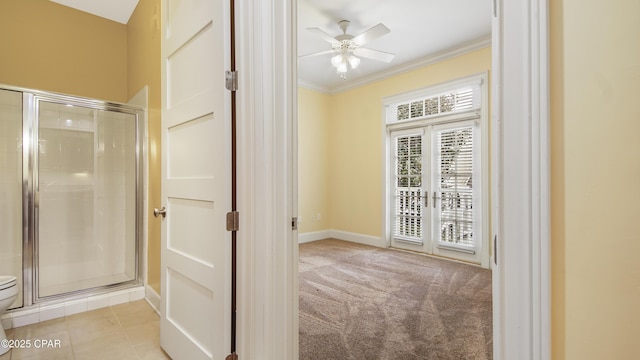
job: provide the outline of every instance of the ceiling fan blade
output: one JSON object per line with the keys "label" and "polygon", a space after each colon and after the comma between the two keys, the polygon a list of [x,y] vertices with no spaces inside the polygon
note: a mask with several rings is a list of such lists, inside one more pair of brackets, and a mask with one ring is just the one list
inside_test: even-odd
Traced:
{"label": "ceiling fan blade", "polygon": [[314,53],[306,54],[307,55],[302,55],[298,57],[300,59],[305,58],[312,57],[320,55],[328,54],[336,52],[336,50],[330,49],[332,50],[327,50]]}
{"label": "ceiling fan blade", "polygon": [[321,38],[330,43],[333,45],[335,44],[339,44],[339,42],[333,37],[324,31],[318,28],[308,28],[307,30],[311,31],[312,32]]}
{"label": "ceiling fan blade", "polygon": [[395,56],[395,54],[370,49],[366,48],[356,48],[354,51],[354,55],[362,57],[367,58],[384,62],[391,62]]}
{"label": "ceiling fan blade", "polygon": [[390,31],[386,26],[380,23],[360,34],[351,40],[359,46],[362,46],[369,42],[374,40],[390,32]]}

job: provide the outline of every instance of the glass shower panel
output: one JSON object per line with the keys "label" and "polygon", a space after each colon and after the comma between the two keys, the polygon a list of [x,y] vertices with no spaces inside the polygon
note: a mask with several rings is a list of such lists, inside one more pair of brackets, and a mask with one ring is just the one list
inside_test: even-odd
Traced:
{"label": "glass shower panel", "polygon": [[[23,288],[22,265],[22,245],[23,241],[22,230],[22,128],[22,92],[0,90],[0,275],[11,275],[16,276],[19,290]],[[23,306],[22,291],[19,291],[17,300],[9,307],[14,308]]]}
{"label": "glass shower panel", "polygon": [[37,270],[38,297],[42,298],[81,290],[126,282],[136,279],[136,115],[79,106],[73,106],[44,101],[40,101],[38,113],[38,189],[39,195],[37,249]]}

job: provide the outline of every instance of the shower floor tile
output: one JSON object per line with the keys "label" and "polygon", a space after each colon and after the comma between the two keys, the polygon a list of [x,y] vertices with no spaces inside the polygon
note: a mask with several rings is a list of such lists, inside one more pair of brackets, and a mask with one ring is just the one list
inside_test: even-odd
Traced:
{"label": "shower floor tile", "polygon": [[140,359],[159,360],[171,359],[160,347],[160,324],[159,316],[148,304],[145,300],[140,300],[56,319],[22,327],[7,330],[7,338],[15,340],[28,340],[31,348],[16,348],[4,355],[0,356],[0,360],[27,360],[44,359],[48,360],[115,359],[127,359],[136,360]]}

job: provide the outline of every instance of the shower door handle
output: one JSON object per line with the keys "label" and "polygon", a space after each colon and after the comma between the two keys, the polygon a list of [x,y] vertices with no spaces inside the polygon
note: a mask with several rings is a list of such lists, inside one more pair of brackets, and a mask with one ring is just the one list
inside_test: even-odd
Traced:
{"label": "shower door handle", "polygon": [[161,215],[164,219],[166,216],[166,209],[164,206],[160,209],[156,208],[154,208],[154,217],[156,217],[156,218]]}

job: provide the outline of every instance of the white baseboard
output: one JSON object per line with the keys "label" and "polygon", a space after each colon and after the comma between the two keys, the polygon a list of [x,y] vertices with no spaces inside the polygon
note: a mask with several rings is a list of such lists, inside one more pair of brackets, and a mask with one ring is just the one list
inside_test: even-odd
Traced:
{"label": "white baseboard", "polygon": [[331,238],[363,244],[378,247],[386,247],[382,238],[374,236],[361,234],[342,231],[336,230],[330,230]]}
{"label": "white baseboard", "polygon": [[147,284],[145,287],[145,297],[147,301],[154,309],[158,314],[160,314],[161,304],[161,298],[159,294],[150,286]]}
{"label": "white baseboard", "polygon": [[305,243],[320,240],[331,238],[331,230],[323,230],[325,231],[310,232],[306,233],[302,233],[298,235],[298,243]]}
{"label": "white baseboard", "polygon": [[298,234],[298,243],[305,243],[320,240],[332,238],[340,240],[353,242],[378,247],[387,247],[383,240],[379,237],[336,230],[327,230],[321,231]]}

